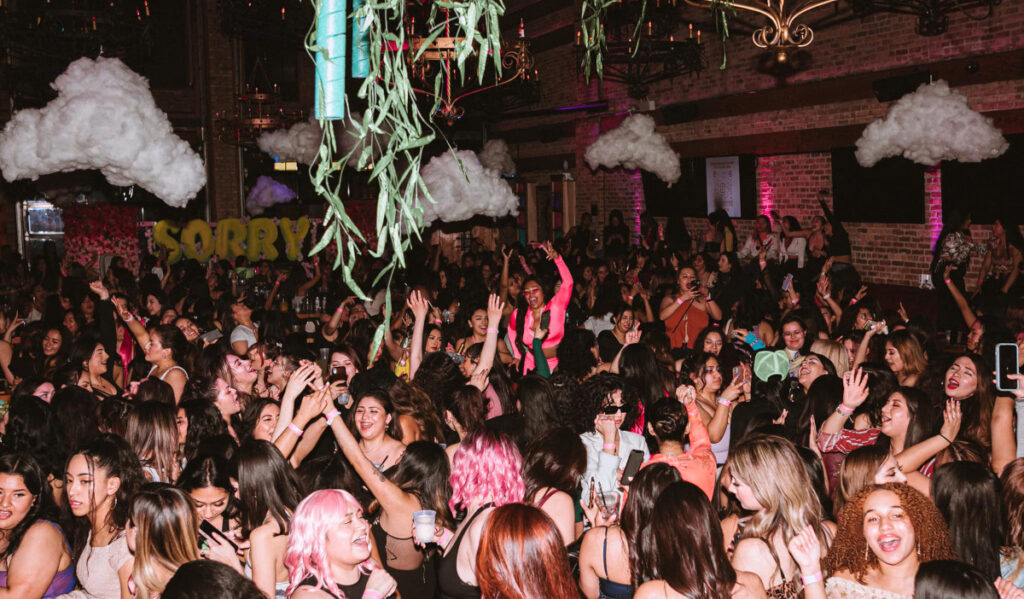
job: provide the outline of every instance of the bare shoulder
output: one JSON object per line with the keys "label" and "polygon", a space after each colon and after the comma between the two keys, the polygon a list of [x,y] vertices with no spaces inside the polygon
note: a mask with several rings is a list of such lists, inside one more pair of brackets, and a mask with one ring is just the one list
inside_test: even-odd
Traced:
{"label": "bare shoulder", "polygon": [[652,580],[642,584],[637,589],[633,596],[634,599],[663,599],[667,597],[676,597],[681,596],[664,581],[660,580]]}
{"label": "bare shoulder", "polygon": [[301,586],[291,595],[291,599],[318,599],[331,597],[332,596],[320,589],[318,589],[308,586]]}
{"label": "bare shoulder", "polygon": [[741,571],[736,571],[737,578],[732,595],[733,599],[760,599],[765,597],[766,593],[762,583],[760,577],[753,573]]}

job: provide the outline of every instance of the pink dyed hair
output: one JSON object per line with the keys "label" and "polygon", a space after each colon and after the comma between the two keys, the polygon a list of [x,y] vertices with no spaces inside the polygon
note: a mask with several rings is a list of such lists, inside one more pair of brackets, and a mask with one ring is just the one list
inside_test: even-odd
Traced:
{"label": "pink dyed hair", "polygon": [[[304,579],[315,577],[317,588],[323,588],[339,597],[345,598],[333,578],[329,561],[326,552],[326,532],[343,522],[348,515],[354,512],[362,515],[362,509],[357,500],[347,491],[337,489],[317,490],[299,503],[291,519],[290,532],[284,562],[289,572],[289,586],[286,593],[290,596]],[[368,572],[377,567],[371,558],[360,564],[361,571]]]}
{"label": "pink dyed hair", "polygon": [[524,501],[525,485],[521,474],[522,459],[517,447],[502,433],[485,429],[468,434],[460,443],[454,455],[451,476],[452,496],[448,504],[455,513],[459,508],[467,506],[475,499],[488,499],[496,506]]}

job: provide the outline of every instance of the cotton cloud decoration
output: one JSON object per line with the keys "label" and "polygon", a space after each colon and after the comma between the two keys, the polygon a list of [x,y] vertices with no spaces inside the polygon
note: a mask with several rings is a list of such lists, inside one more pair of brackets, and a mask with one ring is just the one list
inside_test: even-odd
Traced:
{"label": "cotton cloud decoration", "polygon": [[312,117],[307,121],[298,123],[286,129],[281,129],[264,133],[257,139],[257,146],[263,151],[283,162],[293,161],[305,164],[311,164],[316,156],[321,142],[322,132],[317,121]]}
{"label": "cotton cloud decoration", "polygon": [[145,78],[132,71],[118,59],[101,57],[94,60],[84,57],[74,61],[51,85],[58,93],[57,97],[41,109],[27,109],[16,112],[0,134],[0,170],[7,181],[28,178],[33,180],[50,173],[98,168],[111,184],[118,186],[140,185],[173,207],[184,207],[206,183],[205,167],[202,160],[185,141],[175,135],[166,114],[157,107]]}
{"label": "cotton cloud decoration", "polygon": [[641,169],[652,173],[670,185],[678,181],[681,175],[679,155],[673,151],[663,136],[655,131],[655,123],[652,117],[642,114],[634,114],[625,118],[617,128],[599,136],[597,140],[586,149],[584,159],[593,171],[602,166],[612,169],[621,166],[626,169]]}
{"label": "cotton cloud decoration", "polygon": [[487,140],[478,156],[480,162],[484,167],[498,171],[501,175],[516,175],[516,166],[511,155],[508,145],[504,140],[498,139]]}
{"label": "cotton cloud decoration", "polygon": [[285,185],[267,176],[260,176],[248,195],[246,202],[246,209],[252,216],[261,214],[267,209],[277,204],[287,202],[297,197],[295,192]]}
{"label": "cotton cloud decoration", "polygon": [[914,92],[903,97],[893,104],[884,119],[877,119],[869,124],[856,144],[856,157],[861,166],[870,167],[883,158],[900,155],[920,164],[931,166],[945,160],[956,160],[962,162],[977,162],[1002,155],[1008,148],[1008,143],[992,120],[971,109],[965,96],[950,89],[947,82],[939,80],[929,84],[923,84]]}
{"label": "cotton cloud decoration", "polygon": [[[419,200],[423,211],[423,224],[428,225],[438,219],[447,222],[463,221],[478,215],[497,217],[518,213],[518,198],[496,170],[484,167],[476,153],[466,150],[460,150],[453,152],[447,152],[435,157],[421,169],[421,175],[434,202],[421,196]],[[458,164],[460,160],[465,174]]]}

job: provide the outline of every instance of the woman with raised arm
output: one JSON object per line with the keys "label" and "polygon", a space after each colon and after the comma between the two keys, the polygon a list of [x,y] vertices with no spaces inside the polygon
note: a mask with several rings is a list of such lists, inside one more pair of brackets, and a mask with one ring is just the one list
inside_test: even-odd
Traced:
{"label": "woman with raised arm", "polygon": [[557,291],[548,302],[544,289],[537,277],[529,278],[523,285],[523,295],[510,318],[507,334],[514,357],[521,361],[519,370],[524,374],[538,369],[533,350],[535,337],[541,339],[540,345],[547,363],[548,372],[554,371],[558,364],[557,349],[564,335],[566,309],[572,297],[573,278],[565,262],[552,247],[551,242],[541,245],[549,260],[553,261],[559,273],[561,282]]}
{"label": "woman with raised arm", "polygon": [[114,302],[120,316],[146,354],[144,359],[152,365],[149,375],[157,378],[171,385],[176,403],[180,403],[184,389],[189,377],[182,363],[187,364],[188,355],[190,345],[180,330],[173,325],[157,325],[146,328],[133,315],[128,309],[125,300],[117,298]]}
{"label": "woman with raised arm", "polygon": [[385,557],[384,567],[397,582],[402,599],[433,598],[436,590],[436,577],[435,568],[427,554],[414,543],[412,526],[414,511],[429,510],[435,511],[437,537],[446,541],[454,524],[448,512],[447,501],[450,495],[448,459],[444,451],[436,443],[417,441],[404,448],[405,452],[390,476],[385,475],[361,448],[360,442],[338,417],[339,413],[332,404],[325,408],[325,416],[342,451],[364,483],[377,500],[370,510],[376,513],[371,525],[371,533],[381,554]]}
{"label": "woman with raised arm", "polygon": [[702,288],[701,283],[694,268],[690,266],[682,266],[679,271],[676,286],[673,293],[666,295],[660,304],[658,318],[664,322],[673,349],[684,348],[692,348],[697,337],[712,319],[717,320],[723,316],[716,302],[707,298],[707,290]]}

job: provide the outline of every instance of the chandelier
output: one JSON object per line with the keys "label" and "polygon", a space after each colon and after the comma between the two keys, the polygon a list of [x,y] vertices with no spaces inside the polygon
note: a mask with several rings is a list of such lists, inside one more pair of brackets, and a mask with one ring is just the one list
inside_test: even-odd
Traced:
{"label": "chandelier", "polygon": [[798,19],[810,11],[836,3],[839,0],[796,0],[792,2],[784,0],[683,0],[686,4],[715,11],[718,19],[717,11],[725,11],[735,9],[751,12],[762,16],[767,19],[768,23],[755,30],[751,36],[755,46],[774,52],[779,63],[785,63],[788,59],[788,53],[795,48],[803,48],[811,44],[814,38],[814,30],[805,23],[797,23]]}
{"label": "chandelier", "polygon": [[[647,96],[651,85],[656,82],[699,72],[707,67],[701,30],[682,18],[674,0],[622,0],[607,7],[604,28],[606,47],[603,53],[604,79],[624,84],[630,97],[641,99]],[[577,30],[576,39],[577,53],[583,51],[582,32]]]}
{"label": "chandelier", "polygon": [[[423,17],[417,26],[416,13],[412,11],[407,12],[406,32],[409,38],[405,49],[415,92],[434,101],[433,117],[444,120],[450,126],[465,115],[465,107],[457,104],[469,97],[518,82],[515,87],[506,89],[524,97],[507,103],[511,106],[533,101],[538,92],[539,74],[534,67],[534,58],[529,49],[530,43],[525,34],[525,24],[520,20],[517,37],[510,41],[503,40],[500,53],[502,72],[493,82],[475,81],[472,73],[476,71],[467,67],[464,82],[456,71],[456,45],[463,42],[465,38],[451,37],[449,11],[444,9],[445,33],[431,40],[424,26],[429,20]],[[488,56],[478,56],[475,60],[489,60]],[[440,85],[436,85],[438,74],[441,78]]]}
{"label": "chandelier", "polygon": [[948,30],[949,14],[955,12],[963,13],[969,19],[978,21],[987,19],[993,14],[994,8],[1002,0],[850,0],[854,14],[861,16],[877,12],[884,12],[915,15],[918,19],[915,29],[918,34],[925,36],[933,36],[945,34]]}
{"label": "chandelier", "polygon": [[214,126],[216,137],[223,142],[234,145],[247,146],[255,146],[257,140],[263,133],[288,127],[306,118],[303,111],[287,108],[282,104],[279,86],[270,83],[263,69],[261,60],[257,59],[243,92],[235,94],[233,111],[229,114],[222,112],[215,113]]}
{"label": "chandelier", "polygon": [[152,23],[149,0],[0,0],[0,79],[13,96],[39,103],[50,93],[49,82],[72,61],[83,56],[94,57],[100,55],[120,58],[131,65],[147,58],[152,48]]}

